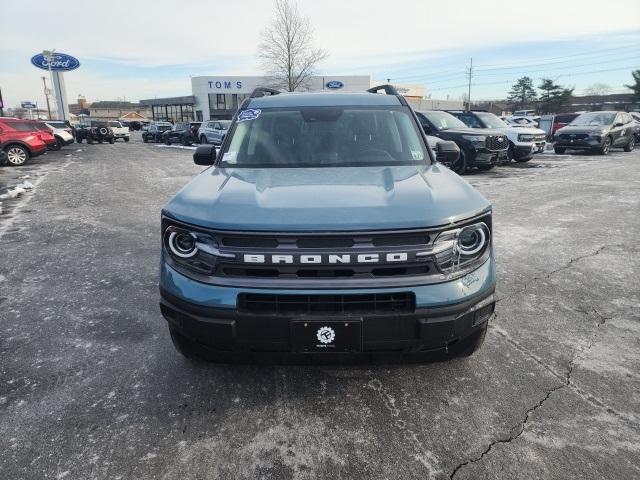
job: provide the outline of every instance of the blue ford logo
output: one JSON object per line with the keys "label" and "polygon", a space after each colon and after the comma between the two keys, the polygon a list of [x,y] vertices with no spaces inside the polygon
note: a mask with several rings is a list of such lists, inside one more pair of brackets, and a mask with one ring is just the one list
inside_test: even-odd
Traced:
{"label": "blue ford logo", "polygon": [[52,55],[51,61],[49,66],[49,59],[42,54],[37,54],[31,58],[31,63],[35,66],[44,70],[61,71],[70,71],[80,67],[80,62],[76,58],[66,54],[57,52]]}
{"label": "blue ford logo", "polygon": [[325,86],[329,89],[339,89],[343,87],[344,86],[343,82],[336,80],[332,80],[327,82],[326,82]]}

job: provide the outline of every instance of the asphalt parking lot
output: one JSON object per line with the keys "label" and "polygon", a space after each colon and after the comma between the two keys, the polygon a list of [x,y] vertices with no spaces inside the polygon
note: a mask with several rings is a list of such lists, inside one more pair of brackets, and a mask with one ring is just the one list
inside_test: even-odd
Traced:
{"label": "asphalt parking lot", "polygon": [[28,174],[35,188],[16,199],[5,201],[0,231],[0,479],[312,479],[323,478],[414,479],[640,479],[640,245],[640,149],[628,154],[616,149],[610,156],[544,154],[530,162],[465,176],[493,203],[499,301],[483,349],[470,359],[420,365],[370,366],[282,366],[193,364],[175,352],[158,308],[159,212],[165,201],[203,167],[193,165],[190,150],[143,144],[137,133],[130,143],[73,146],[46,155],[21,168],[0,168],[0,190]]}

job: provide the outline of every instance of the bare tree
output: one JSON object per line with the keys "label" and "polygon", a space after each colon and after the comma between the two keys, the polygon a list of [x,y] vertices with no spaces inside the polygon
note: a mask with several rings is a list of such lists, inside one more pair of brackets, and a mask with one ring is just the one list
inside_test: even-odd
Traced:
{"label": "bare tree", "polygon": [[603,83],[594,83],[583,92],[587,95],[598,96],[603,96],[608,94],[611,90],[611,86],[607,84]]}
{"label": "bare tree", "polygon": [[296,3],[292,0],[275,0],[274,18],[268,27],[262,32],[258,55],[264,70],[271,76],[272,86],[292,91],[307,87],[309,77],[313,74],[318,63],[327,58],[328,53],[320,48],[316,48],[313,43],[313,29],[308,19],[300,14]]}

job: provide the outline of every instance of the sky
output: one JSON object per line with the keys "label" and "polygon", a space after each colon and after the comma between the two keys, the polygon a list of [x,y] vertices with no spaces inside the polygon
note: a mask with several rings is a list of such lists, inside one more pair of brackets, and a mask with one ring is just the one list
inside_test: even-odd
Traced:
{"label": "sky", "polygon": [[[472,100],[503,98],[517,78],[528,74],[537,86],[543,76],[582,93],[595,83],[606,83],[614,93],[627,91],[623,84],[631,82],[631,70],[640,68],[640,0],[608,0],[605,8],[595,0],[471,1],[393,0],[298,0],[299,11],[309,18],[315,30],[315,43],[329,52],[329,57],[318,66],[317,73],[328,75],[370,74],[377,79],[390,78],[392,83],[424,84],[430,97],[459,99],[467,90],[466,71],[473,57]],[[90,101],[123,99],[130,100],[191,94],[190,76],[204,75],[262,75],[257,56],[260,34],[272,16],[271,0],[138,0],[98,2],[79,0],[0,0],[0,86],[6,106],[16,106],[23,100],[45,105],[41,76],[47,73],[31,65],[29,58],[47,48],[75,56],[81,61],[80,69],[64,74],[70,103],[82,94]]]}

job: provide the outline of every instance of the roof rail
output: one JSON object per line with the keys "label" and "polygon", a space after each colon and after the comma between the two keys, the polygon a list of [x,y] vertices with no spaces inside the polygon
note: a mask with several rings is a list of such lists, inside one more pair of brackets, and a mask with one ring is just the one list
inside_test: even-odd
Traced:
{"label": "roof rail", "polygon": [[388,95],[399,95],[399,93],[394,86],[393,86],[389,84],[382,84],[384,85],[379,85],[371,88],[366,91],[372,93],[377,93],[382,90]]}
{"label": "roof rail", "polygon": [[278,90],[266,87],[256,87],[252,92],[249,97],[250,98],[254,98],[266,96],[271,96],[276,95],[282,93]]}

